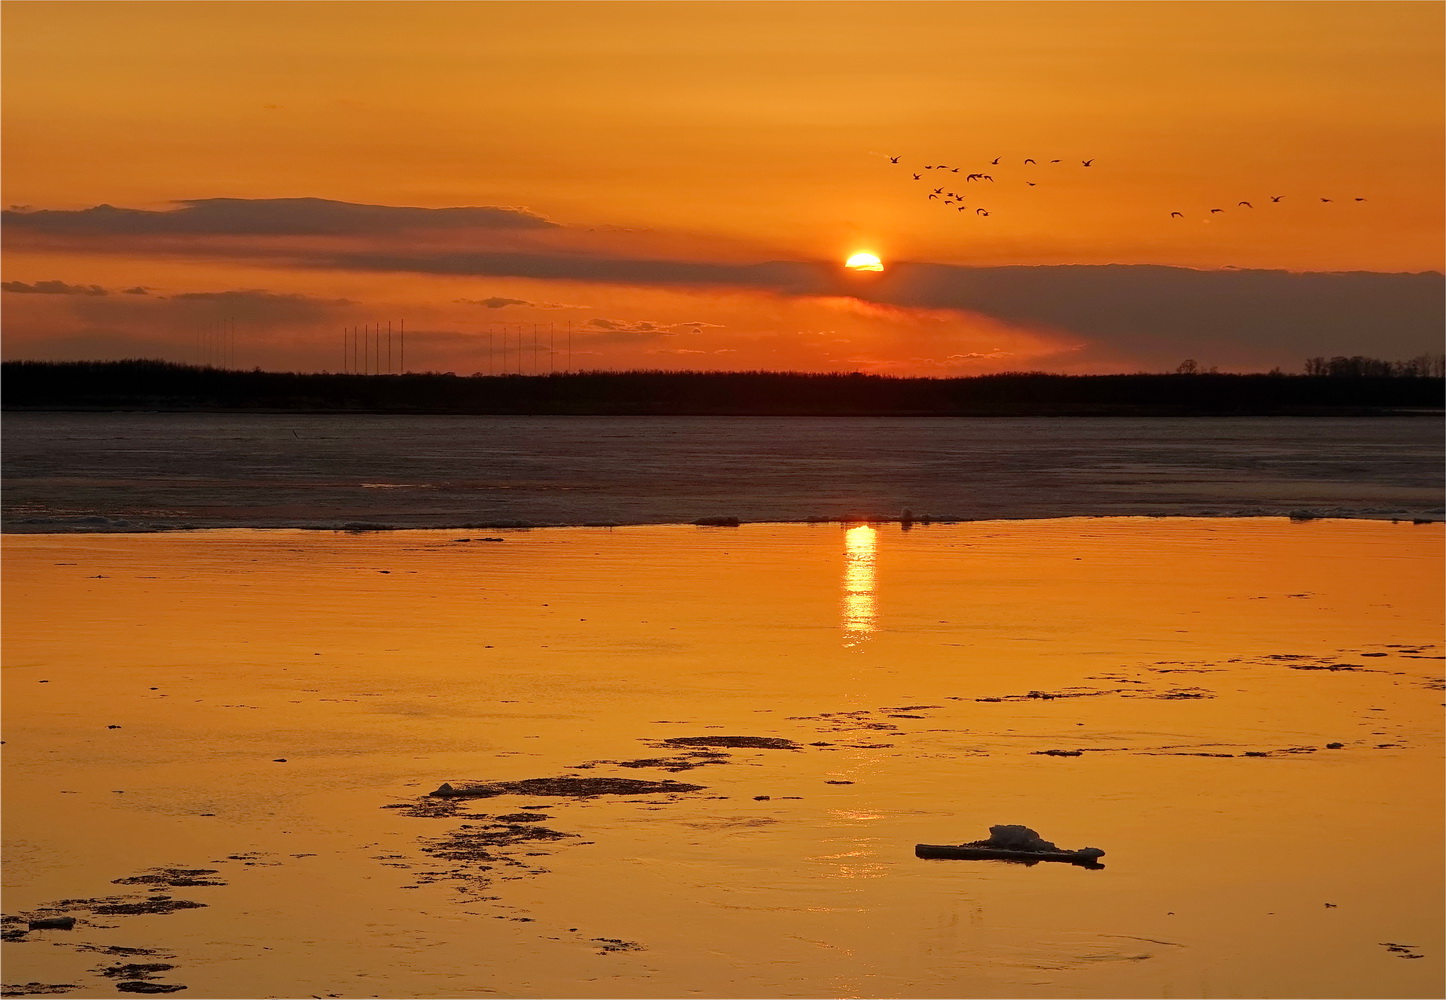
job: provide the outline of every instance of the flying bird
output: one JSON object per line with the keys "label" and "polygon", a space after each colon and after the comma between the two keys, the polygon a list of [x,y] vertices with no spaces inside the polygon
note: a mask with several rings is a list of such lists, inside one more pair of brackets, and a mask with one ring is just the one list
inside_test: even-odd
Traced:
{"label": "flying bird", "polygon": [[1082,161],[1082,165],[1085,167],[1090,167],[1093,161],[1093,157],[1092,159]]}
{"label": "flying bird", "polygon": [[889,158],[891,164],[897,164],[900,158],[899,156],[893,156]]}
{"label": "flying bird", "polygon": [[921,179],[921,175],[917,173],[912,174],[913,178],[916,181]]}
{"label": "flying bird", "polygon": [[1219,208],[1214,208],[1210,210],[1211,214],[1219,213],[1223,213],[1225,211]]}
{"label": "flying bird", "polygon": [[933,189],[935,194],[939,194],[943,193],[943,191],[942,187],[941,187]]}
{"label": "flying bird", "polygon": [[958,169],[960,168],[951,168],[951,172],[958,172]]}
{"label": "flying bird", "polygon": [[976,210],[976,214],[987,217],[990,214],[985,210],[981,208]]}
{"label": "flying bird", "polygon": [[980,174],[981,179],[993,182],[993,178],[992,175],[986,175]]}
{"label": "flying bird", "polygon": [[965,181],[969,182],[977,180],[982,175],[975,173],[966,175]]}
{"label": "flying bird", "polygon": [[1183,218],[1183,214],[1177,211],[1175,212],[1171,212],[1170,215],[1173,218]]}
{"label": "flying bird", "polygon": [[1271,203],[1277,203],[1281,201],[1284,196],[1271,196]]}
{"label": "flying bird", "polygon": [[962,211],[966,210],[967,206],[961,205],[957,206],[956,211]]}
{"label": "flying bird", "polygon": [[1363,202],[1367,200],[1366,198],[1362,197],[1358,197],[1354,199],[1354,200],[1358,202]]}
{"label": "flying bird", "polygon": [[991,161],[991,165],[998,165],[999,161],[1001,157],[997,157]]}
{"label": "flying bird", "polygon": [[932,193],[928,195],[929,199],[933,200],[938,198],[938,195],[936,193]]}
{"label": "flying bird", "polygon": [[1253,205],[1247,201],[1240,201],[1237,206],[1242,206],[1246,207],[1253,208]]}
{"label": "flying bird", "polygon": [[1061,160],[1059,159],[1054,159],[1050,160],[1051,165],[1052,164],[1056,164],[1061,162]]}
{"label": "flying bird", "polygon": [[1321,197],[1320,200],[1323,203],[1328,203],[1332,201],[1333,199]]}
{"label": "flying bird", "polygon": [[1031,158],[1027,158],[1022,161],[1026,164],[1035,164],[1037,165],[1035,160]]}
{"label": "flying bird", "polygon": [[925,165],[923,169],[928,170],[936,169],[931,165]]}
{"label": "flying bird", "polygon": [[1036,186],[1036,182],[1026,182],[1028,186]]}

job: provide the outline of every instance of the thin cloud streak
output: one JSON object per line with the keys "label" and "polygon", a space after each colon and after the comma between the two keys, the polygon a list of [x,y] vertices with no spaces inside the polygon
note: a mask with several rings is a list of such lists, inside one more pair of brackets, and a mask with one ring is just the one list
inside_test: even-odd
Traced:
{"label": "thin cloud streak", "polygon": [[526,230],[559,228],[557,224],[523,209],[495,207],[462,207],[432,208],[360,204],[317,198],[242,199],[232,198],[178,200],[176,208],[157,210],[119,208],[105,204],[81,210],[6,210],[0,213],[0,221],[10,230],[40,234],[90,237],[169,235],[210,236],[360,236],[393,234],[406,231],[483,229]]}

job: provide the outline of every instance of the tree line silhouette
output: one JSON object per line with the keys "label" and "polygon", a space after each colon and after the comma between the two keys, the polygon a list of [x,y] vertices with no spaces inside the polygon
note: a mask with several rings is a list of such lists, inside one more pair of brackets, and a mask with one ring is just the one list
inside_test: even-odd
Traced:
{"label": "tree line silhouette", "polygon": [[1423,375],[1405,366],[1382,375],[1369,366],[1340,366],[1306,375],[1217,373],[1074,375],[1022,372],[954,378],[909,378],[857,373],[606,371],[540,375],[458,375],[447,373],[368,375],[225,370],[140,359],[102,362],[9,361],[0,366],[4,409],[603,415],[1071,416],[1364,414],[1442,408],[1446,382],[1440,374]]}
{"label": "tree line silhouette", "polygon": [[1405,361],[1391,361],[1361,356],[1313,357],[1306,360],[1305,367],[1306,374],[1316,376],[1349,377],[1426,377],[1441,378],[1446,375],[1446,354],[1424,354]]}

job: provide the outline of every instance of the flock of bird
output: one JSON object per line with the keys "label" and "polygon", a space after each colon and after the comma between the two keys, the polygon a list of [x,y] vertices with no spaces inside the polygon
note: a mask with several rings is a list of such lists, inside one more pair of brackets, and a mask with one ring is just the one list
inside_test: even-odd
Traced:
{"label": "flock of bird", "polygon": [[[946,185],[941,185],[928,192],[926,200],[939,200],[942,206],[953,206],[957,212],[967,212],[971,207],[965,204],[964,195],[948,189]],[[942,164],[927,164],[916,171],[911,167],[904,167],[911,172],[913,182],[925,181],[924,171],[938,171],[949,174],[959,174],[961,167]],[[963,183],[980,182],[994,183],[994,176],[981,170],[965,173]],[[973,214],[978,217],[988,217],[991,213],[983,207],[973,207]],[[1234,207],[1254,210],[1253,202],[1241,199]],[[1038,166],[1040,161],[1027,157],[1022,160],[1021,166]],[[1227,211],[1223,208],[1212,208],[1203,216],[1207,218]],[[1279,204],[1285,199],[1284,195],[1269,196],[1269,204]],[[1186,219],[1185,212],[1173,211],[1168,214],[1171,219]],[[902,166],[902,156],[889,156],[889,164]],[[990,161],[989,167],[998,167],[1005,157],[999,156]],[[1063,164],[1064,160],[1056,158],[1046,161],[1046,166]],[[1091,167],[1094,162],[1093,158],[1080,161],[1082,167]],[[1320,197],[1319,202],[1325,204],[1334,203],[1334,198]],[[1038,182],[1026,179],[1025,186],[1036,187]],[[1363,197],[1355,197],[1353,201],[1359,203],[1368,200]],[[935,175],[930,179],[938,179],[939,175]]]}
{"label": "flock of bird", "polygon": [[[940,200],[943,206],[954,206],[957,213],[967,211],[971,207],[964,203],[964,196],[941,185],[929,193],[926,200]],[[921,166],[921,172],[915,172],[909,167],[913,181],[924,181],[923,171],[933,170],[953,174],[959,173],[960,167],[944,164],[931,164]],[[992,173],[987,173],[982,170],[966,173],[963,179],[964,183],[977,182],[994,183],[995,179]],[[973,212],[978,217],[988,217],[991,213],[983,207],[974,207]],[[1039,166],[1038,161],[1033,158],[1023,158],[1022,166]],[[901,165],[902,156],[889,156],[890,164]],[[1063,164],[1064,160],[1057,158],[1046,161],[1046,166]],[[989,167],[999,166],[1004,157],[1000,156],[990,161]],[[1090,167],[1095,162],[1093,158],[1080,161],[1083,167]],[[1026,180],[1026,185],[1032,187],[1037,186],[1035,181]]]}
{"label": "flock of bird", "polygon": [[[1284,201],[1285,195],[1269,196],[1269,204],[1277,204]],[[1224,214],[1227,210],[1219,207],[1209,209],[1206,217],[1218,214]],[[1254,206],[1251,201],[1242,200],[1237,203],[1236,208],[1242,207],[1253,210]],[[1173,219],[1178,218],[1182,219],[1186,217],[1184,213],[1177,211],[1173,211],[1168,214]],[[1318,202],[1327,204],[1335,202],[1333,198],[1320,197]],[[1354,197],[1353,202],[1364,202],[1368,199],[1363,197]]]}

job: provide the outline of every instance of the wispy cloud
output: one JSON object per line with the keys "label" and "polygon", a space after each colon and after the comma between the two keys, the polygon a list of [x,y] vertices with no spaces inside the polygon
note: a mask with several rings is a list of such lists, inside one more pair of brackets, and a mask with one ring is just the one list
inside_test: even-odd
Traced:
{"label": "wispy cloud", "polygon": [[7,210],[0,214],[0,220],[12,232],[94,236],[182,235],[201,236],[251,236],[380,235],[423,230],[500,229],[555,229],[557,224],[524,209],[496,207],[465,207],[433,208],[363,204],[315,198],[246,199],[212,198],[177,201],[175,208],[159,210],[120,208],[106,204],[78,210]]}
{"label": "wispy cloud", "polygon": [[722,328],[723,324],[701,321],[677,322],[670,323],[647,321],[632,321],[595,318],[588,321],[580,331],[585,335],[597,331],[604,331],[610,333],[631,334],[653,336],[671,336],[680,333],[700,334],[706,328]]}
{"label": "wispy cloud", "polygon": [[46,280],[32,283],[17,281],[0,282],[0,290],[8,292],[28,294],[105,296],[109,293],[101,286],[92,284],[88,285],[71,284],[57,280]]}
{"label": "wispy cloud", "polygon": [[543,302],[496,296],[482,299],[461,298],[454,301],[459,304],[475,305],[490,309],[497,309],[516,306],[550,310],[561,309],[582,309],[586,306],[552,302]]}
{"label": "wispy cloud", "polygon": [[481,306],[490,309],[498,309],[510,306],[531,306],[535,304],[527,300],[501,297],[490,297],[483,299],[461,299],[455,300],[460,304],[468,304]]}

